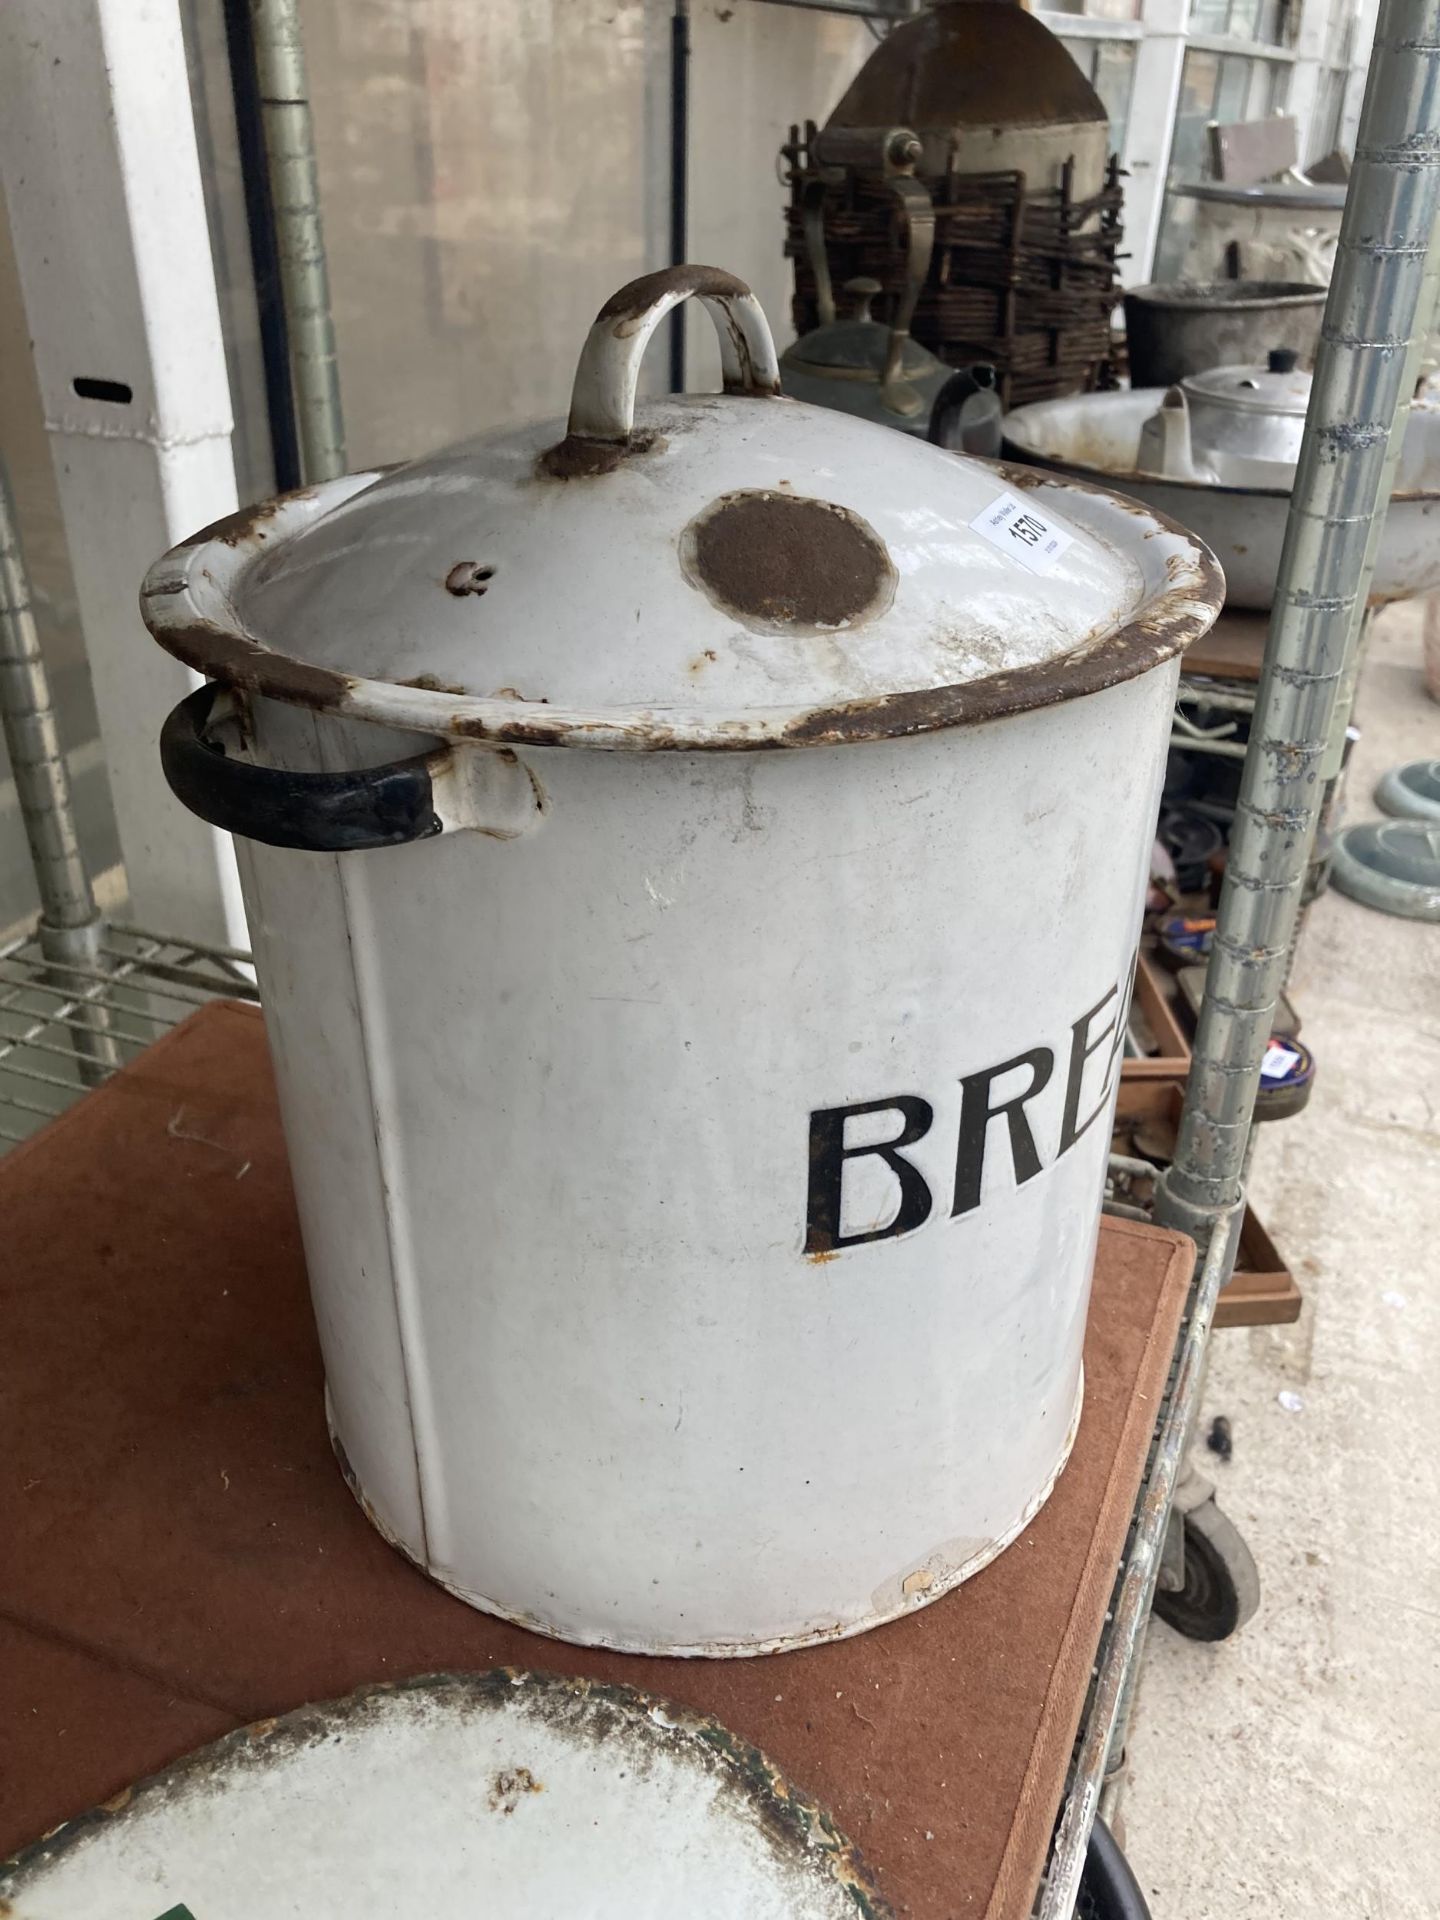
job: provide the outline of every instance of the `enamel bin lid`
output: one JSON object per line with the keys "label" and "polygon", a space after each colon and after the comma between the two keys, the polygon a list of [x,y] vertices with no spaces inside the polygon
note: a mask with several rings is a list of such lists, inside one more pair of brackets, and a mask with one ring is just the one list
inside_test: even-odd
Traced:
{"label": "enamel bin lid", "polygon": [[717,1721],[620,1684],[494,1668],[374,1687],[237,1731],[53,1832],[0,1869],[0,1911],[19,1920],[181,1920],[253,1920],[284,1915],[329,1920],[388,1914],[451,1920],[524,1920],[563,1915],[595,1920],[668,1920],[690,1912],[716,1920],[849,1920],[890,1911],[852,1841],[767,1758]]}
{"label": "enamel bin lid", "polygon": [[[1069,479],[959,457],[864,421],[781,398],[774,345],[758,302],[739,280],[695,266],[651,275],[622,289],[601,310],[579,357],[569,420],[486,435],[405,467],[344,477],[237,515],[174,550],[150,571],[141,599],[148,627],[173,654],[225,685],[430,735],[464,739],[635,749],[805,746],[879,738],[961,724],[1044,705],[1124,680],[1173,655],[1213,621],[1224,587],[1209,551],[1163,515]],[[691,294],[704,300],[719,334],[726,392],[635,403],[641,357],[661,318]]]}

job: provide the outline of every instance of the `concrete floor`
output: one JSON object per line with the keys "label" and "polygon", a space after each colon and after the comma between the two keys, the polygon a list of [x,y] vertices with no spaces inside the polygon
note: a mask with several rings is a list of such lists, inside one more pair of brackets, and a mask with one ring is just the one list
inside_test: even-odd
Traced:
{"label": "concrete floor", "polygon": [[[1263,1129],[1251,1195],[1307,1295],[1295,1326],[1220,1333],[1214,1343],[1205,1415],[1224,1412],[1234,1428],[1233,1461],[1211,1462],[1224,1508],[1241,1528],[1259,1563],[1264,1593],[1259,1615],[1228,1644],[1194,1645],[1155,1622],[1131,1741],[1123,1819],[1127,1848],[1158,1920],[1349,1920],[1431,1920],[1440,1910],[1440,1298],[1434,1249],[1440,1230],[1440,927],[1382,916],[1328,891],[1309,914],[1291,992],[1317,1060],[1316,1088],[1304,1113]],[[1423,693],[1419,609],[1395,609],[1376,623],[1356,715],[1363,732],[1348,775],[1347,818],[1372,818],[1375,779],[1402,760],[1440,754],[1440,708]]]}

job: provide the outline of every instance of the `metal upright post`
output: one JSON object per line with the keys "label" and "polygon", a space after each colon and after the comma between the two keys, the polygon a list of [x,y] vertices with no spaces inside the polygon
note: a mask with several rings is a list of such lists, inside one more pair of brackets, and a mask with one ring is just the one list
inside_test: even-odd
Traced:
{"label": "metal upright post", "polygon": [[1157,1218],[1204,1241],[1215,1221],[1237,1202],[1254,1101],[1323,791],[1322,770],[1350,651],[1357,639],[1374,556],[1372,529],[1387,507],[1390,440],[1405,387],[1416,323],[1429,321],[1423,306],[1430,240],[1440,205],[1440,0],[1381,0],[1372,61],[1275,594],[1273,611],[1174,1162],[1158,1185]]}
{"label": "metal upright post", "polygon": [[297,0],[251,0],[254,46],[284,302],[290,341],[303,474],[309,484],[337,477],[348,470],[329,284],[321,217],[313,129]]}
{"label": "metal upright post", "polygon": [[101,922],[78,843],[68,779],[30,602],[15,513],[4,471],[0,467],[0,715],[41,901],[39,941],[44,959],[54,965],[53,983],[57,990],[74,997],[77,1023],[70,1028],[82,1076],[89,1083],[100,1079],[118,1063],[105,1008],[88,1004],[89,975],[104,971]]}
{"label": "metal upright post", "polygon": [[1389,501],[1391,435],[1409,386],[1415,328],[1429,324],[1428,254],[1440,207],[1440,0],[1380,0],[1374,50],[1298,469],[1174,1162],[1157,1184],[1156,1219],[1193,1237],[1201,1254],[1171,1394],[1054,1847],[1041,1906],[1042,1920],[1064,1920],[1073,1913],[1090,1828],[1099,1806],[1109,1753],[1120,1746],[1184,1449],[1194,1417],[1215,1301],[1232,1267],[1243,1213],[1243,1168],[1261,1067],[1284,974],[1324,785],[1323,770],[1351,653],[1358,640],[1374,561],[1377,524]]}
{"label": "metal upright post", "polygon": [[[1432,231],[1425,279],[1422,287],[1398,404],[1401,425],[1391,436],[1381,498],[1387,502],[1394,487],[1405,436],[1403,421],[1421,374],[1428,342],[1435,324],[1437,302],[1440,298],[1440,221]],[[1367,610],[1363,601],[1358,604],[1353,617],[1355,630],[1348,649],[1347,666],[1334,707],[1327,751],[1321,774],[1327,784],[1337,778],[1341,770],[1345,740],[1353,709],[1358,678],[1368,638]],[[1372,523],[1366,554],[1365,575],[1367,581],[1373,572],[1385,516],[1379,513]]]}

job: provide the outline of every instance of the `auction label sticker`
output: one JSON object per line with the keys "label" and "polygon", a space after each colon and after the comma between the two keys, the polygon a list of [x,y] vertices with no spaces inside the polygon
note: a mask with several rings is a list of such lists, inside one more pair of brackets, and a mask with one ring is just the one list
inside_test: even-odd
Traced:
{"label": "auction label sticker", "polygon": [[1017,559],[1032,573],[1043,575],[1050,573],[1075,537],[1048,521],[1033,504],[1024,503],[1011,493],[1001,493],[968,525],[993,545]]}
{"label": "auction label sticker", "polygon": [[1284,1080],[1302,1060],[1301,1053],[1285,1047],[1273,1039],[1269,1043],[1260,1068],[1261,1078],[1269,1080]]}

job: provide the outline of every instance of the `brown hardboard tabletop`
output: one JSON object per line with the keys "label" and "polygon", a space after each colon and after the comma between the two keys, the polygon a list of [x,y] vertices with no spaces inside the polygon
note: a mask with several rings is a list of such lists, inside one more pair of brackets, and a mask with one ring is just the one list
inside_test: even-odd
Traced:
{"label": "brown hardboard tabletop", "polygon": [[1085,1410],[1073,1456],[1045,1510],[989,1569],[927,1609],[850,1641],[760,1660],[644,1660],[547,1641],[473,1611],[429,1582],[374,1534],[344,1486],[327,1444],[320,1365],[262,1023],[254,1009],[219,1002],[201,1011],[0,1164],[0,1403],[6,1407],[0,1514],[0,1856],[230,1728],[381,1680],[500,1664],[617,1679],[712,1714],[768,1753],[793,1782],[829,1808],[900,1915],[1018,1920],[1030,1911],[1186,1291],[1193,1248],[1180,1237],[1116,1219],[1103,1224],[1087,1343]]}

